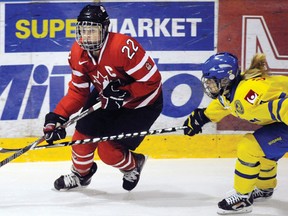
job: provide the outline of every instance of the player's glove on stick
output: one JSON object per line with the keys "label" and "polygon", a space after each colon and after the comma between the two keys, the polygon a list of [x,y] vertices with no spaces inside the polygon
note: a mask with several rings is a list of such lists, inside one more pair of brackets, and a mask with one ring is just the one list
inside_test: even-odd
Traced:
{"label": "player's glove on stick", "polygon": [[122,86],[120,80],[116,80],[110,82],[103,91],[102,94],[101,102],[102,104],[102,109],[113,110],[120,109],[122,106],[125,99],[126,98],[130,96],[130,93],[124,90],[119,89],[120,86]]}
{"label": "player's glove on stick", "polygon": [[66,122],[68,121],[68,119],[62,116],[52,112],[51,112],[46,115],[45,120],[44,126],[43,130],[45,139],[49,144],[53,144],[53,140],[54,141],[66,138],[66,132],[65,128],[59,127],[62,125]]}
{"label": "player's glove on stick", "polygon": [[210,118],[209,120],[204,113],[205,109],[196,108],[191,114],[185,121],[183,126],[187,126],[187,128],[183,130],[185,135],[194,136],[195,134],[202,133],[202,126],[207,123],[210,122]]}

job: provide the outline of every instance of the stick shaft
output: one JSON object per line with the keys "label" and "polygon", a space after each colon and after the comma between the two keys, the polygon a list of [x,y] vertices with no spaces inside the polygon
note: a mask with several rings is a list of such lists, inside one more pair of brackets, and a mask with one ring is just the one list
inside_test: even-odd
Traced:
{"label": "stick shaft", "polygon": [[[0,167],[4,166],[5,165],[13,160],[17,158],[25,153],[30,150],[37,149],[37,145],[38,145],[44,141],[45,141],[44,135],[32,143],[28,145],[23,148],[10,151],[8,150],[10,149],[0,148],[0,152],[3,153],[11,152],[15,152],[14,154],[5,159],[0,162]],[[60,127],[66,128],[72,124],[96,110],[100,108],[101,106],[101,102],[99,102],[97,103],[88,109],[82,112],[65,123]]]}
{"label": "stick shaft", "polygon": [[[50,145],[37,146],[34,148],[35,150],[40,149],[55,148],[69,146],[86,144],[91,143],[97,143],[102,141],[115,140],[120,140],[130,138],[140,137],[148,135],[153,135],[167,133],[175,132],[179,130],[183,130],[187,127],[186,126],[183,126],[179,127],[175,127],[167,128],[138,132],[128,133],[124,133],[117,135],[108,136],[104,137],[98,137],[87,139],[81,140],[77,140]],[[12,152],[20,149],[6,149],[2,148],[0,151],[1,153]]]}

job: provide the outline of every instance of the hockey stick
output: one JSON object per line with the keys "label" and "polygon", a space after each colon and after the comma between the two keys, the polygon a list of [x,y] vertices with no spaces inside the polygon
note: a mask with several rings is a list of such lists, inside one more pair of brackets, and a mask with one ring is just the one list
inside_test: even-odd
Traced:
{"label": "hockey stick", "polygon": [[[32,143],[28,145],[23,148],[14,150],[9,152],[15,152],[15,153],[7,158],[0,162],[0,167],[1,167],[8,163],[17,158],[23,154],[30,150],[36,149],[38,144],[43,143],[41,142],[45,141],[45,137],[43,136],[41,137]],[[59,127],[66,128],[72,124],[73,124],[82,118],[93,112],[101,107],[101,102],[99,102],[94,105],[86,110],[82,112],[65,123],[61,126]],[[0,152],[3,153],[8,152],[10,151],[5,151],[5,148],[0,148]]]}
{"label": "hockey stick", "polygon": [[[64,142],[56,144],[39,146],[37,146],[32,150],[51,148],[70,146],[82,144],[93,143],[110,140],[120,140],[129,138],[140,137],[148,135],[162,134],[165,133],[175,132],[179,130],[183,130],[188,127],[184,126],[180,126],[182,127],[175,127],[152,130],[151,130],[139,132],[128,133],[124,133],[117,135],[108,136],[102,137],[97,137],[88,139],[80,140],[76,140],[68,142]],[[20,150],[18,149],[14,149],[0,148],[0,153],[14,152]]]}

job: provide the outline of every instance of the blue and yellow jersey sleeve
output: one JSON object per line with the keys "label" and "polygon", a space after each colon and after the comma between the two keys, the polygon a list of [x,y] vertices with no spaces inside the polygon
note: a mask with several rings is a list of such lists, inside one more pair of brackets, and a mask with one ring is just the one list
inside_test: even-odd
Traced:
{"label": "blue and yellow jersey sleeve", "polygon": [[288,119],[287,115],[288,107],[288,77],[284,76],[269,76],[265,77],[254,78],[247,80],[242,80],[237,87],[233,98],[230,104],[230,113],[235,116],[248,121],[255,124],[261,125],[265,125],[270,124],[274,122],[283,122],[288,125]]}
{"label": "blue and yellow jersey sleeve", "polygon": [[221,121],[224,117],[230,114],[230,112],[229,110],[224,108],[224,107],[217,98],[209,104],[204,113],[212,122],[217,122]]}
{"label": "blue and yellow jersey sleeve", "polygon": [[257,106],[253,111],[253,115],[257,117],[258,119],[262,119],[262,121],[265,125],[265,119],[266,121],[266,123],[281,122],[286,123],[284,124],[288,125],[288,114],[287,116],[288,110],[288,99],[287,97],[285,98],[281,98],[274,100],[268,101],[270,102],[263,103]]}

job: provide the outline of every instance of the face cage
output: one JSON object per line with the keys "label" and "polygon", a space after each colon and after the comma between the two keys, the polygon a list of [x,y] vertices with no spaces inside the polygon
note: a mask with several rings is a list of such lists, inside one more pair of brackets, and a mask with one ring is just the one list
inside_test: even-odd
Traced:
{"label": "face cage", "polygon": [[201,81],[203,85],[205,94],[209,97],[213,99],[217,99],[216,98],[224,93],[225,95],[229,93],[229,90],[228,90],[231,83],[231,82],[228,78],[224,78],[219,81],[219,80],[211,78],[208,78],[202,77]]}
{"label": "face cage", "polygon": [[[77,23],[76,28],[76,40],[79,45],[84,49],[90,51],[95,51],[101,49],[104,43],[106,32],[101,23],[97,23],[88,21],[82,21]],[[96,36],[98,40],[93,40]]]}

